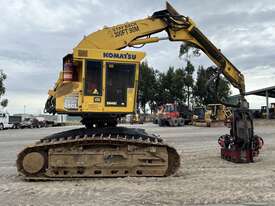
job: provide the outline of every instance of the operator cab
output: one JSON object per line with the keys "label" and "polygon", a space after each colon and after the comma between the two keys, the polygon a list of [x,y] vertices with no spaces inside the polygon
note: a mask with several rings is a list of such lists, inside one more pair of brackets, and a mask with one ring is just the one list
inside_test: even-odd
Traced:
{"label": "operator cab", "polygon": [[64,57],[63,62],[63,76],[61,86],[59,89],[59,95],[56,95],[56,109],[58,113],[65,113],[71,115],[80,115],[86,119],[94,118],[98,120],[112,117],[113,120],[131,113],[135,112],[139,75],[139,69],[141,60],[144,58],[145,54],[142,52],[107,50],[90,49],[84,50],[75,49],[73,54],[70,54]]}

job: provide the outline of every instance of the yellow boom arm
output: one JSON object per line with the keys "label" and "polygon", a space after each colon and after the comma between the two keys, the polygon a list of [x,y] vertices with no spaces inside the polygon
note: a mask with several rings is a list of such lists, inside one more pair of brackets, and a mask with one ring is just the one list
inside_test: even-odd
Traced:
{"label": "yellow boom arm", "polygon": [[180,41],[187,42],[200,49],[216,64],[223,74],[230,82],[234,87],[239,89],[242,96],[245,92],[244,76],[221,52],[197,27],[195,23],[190,18],[180,15],[167,1],[167,6],[166,10],[156,12],[150,17],[140,20],[129,22],[112,27],[108,27],[90,34],[86,37],[77,45],[76,49],[110,49],[119,50],[129,46],[158,42],[162,38],[154,37],[150,37],[150,35],[163,31],[167,32],[169,41]]}

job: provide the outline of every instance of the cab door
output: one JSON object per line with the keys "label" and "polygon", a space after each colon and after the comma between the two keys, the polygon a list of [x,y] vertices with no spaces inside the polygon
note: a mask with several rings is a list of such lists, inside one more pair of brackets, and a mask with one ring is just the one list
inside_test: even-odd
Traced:
{"label": "cab door", "polygon": [[83,111],[86,112],[93,112],[91,113],[98,112],[102,112],[103,110],[103,94],[104,96],[103,79],[104,72],[103,67],[103,62],[101,61],[89,59],[85,61],[84,70],[84,80],[83,89],[84,93],[83,98]]}

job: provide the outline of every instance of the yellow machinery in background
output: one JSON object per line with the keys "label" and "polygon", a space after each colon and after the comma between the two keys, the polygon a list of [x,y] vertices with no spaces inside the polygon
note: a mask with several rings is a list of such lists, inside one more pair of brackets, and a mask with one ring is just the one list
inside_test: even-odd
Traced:
{"label": "yellow machinery in background", "polygon": [[203,118],[199,118],[198,115],[193,115],[193,124],[194,126],[211,127],[217,127],[224,126],[225,121],[231,118],[232,114],[231,109],[225,106],[226,105],[218,104],[208,104],[204,113]]}
{"label": "yellow machinery in background", "polygon": [[[275,119],[275,103],[271,103],[269,108],[268,109],[268,119]],[[267,108],[266,106],[262,106],[261,108],[260,115],[261,113],[261,118],[262,118],[266,119],[267,117]]]}
{"label": "yellow machinery in background", "polygon": [[[154,12],[152,16],[142,19],[110,27],[106,27],[88,35],[73,49],[73,53],[66,55],[63,60],[63,67],[55,86],[49,93],[49,97],[45,106],[45,111],[49,113],[68,114],[82,117],[82,123],[87,127],[54,134],[44,138],[32,145],[26,147],[18,154],[17,167],[19,173],[29,179],[52,179],[98,177],[152,176],[167,176],[175,173],[180,166],[180,158],[175,149],[165,144],[162,139],[154,135],[147,134],[144,130],[119,127],[115,127],[118,119],[136,111],[137,93],[139,74],[139,65],[144,56],[143,52],[126,51],[121,49],[156,42],[163,40],[186,42],[191,45],[202,50],[220,69],[216,71],[213,81],[223,74],[240,92],[240,101],[234,113],[232,121],[233,129],[230,137],[233,147],[224,147],[223,157],[233,153],[238,155],[244,152],[251,154],[245,161],[249,162],[253,161],[256,138],[253,133],[253,123],[248,109],[248,104],[244,97],[245,89],[244,78],[242,74],[200,30],[191,19],[178,13],[171,5],[167,3],[167,9]],[[167,37],[161,38],[152,35],[163,31],[167,32]],[[240,159],[239,157],[232,157],[231,160]]]}
{"label": "yellow machinery in background", "polygon": [[226,121],[231,118],[232,114],[231,109],[225,106],[226,105],[218,104],[208,104],[207,107],[207,111],[205,116],[206,120],[206,121],[210,123],[208,123],[210,127],[220,126],[224,126],[225,121]]}
{"label": "yellow machinery in background", "polygon": [[145,115],[143,114],[138,113],[134,113],[134,114],[129,115],[129,123],[132,124],[143,124],[145,120]]}

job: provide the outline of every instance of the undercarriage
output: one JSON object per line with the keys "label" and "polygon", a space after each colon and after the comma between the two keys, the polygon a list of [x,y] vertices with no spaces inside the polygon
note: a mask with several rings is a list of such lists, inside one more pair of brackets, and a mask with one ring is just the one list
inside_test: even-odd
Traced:
{"label": "undercarriage", "polygon": [[112,128],[100,128],[88,129],[84,128],[67,131],[55,134],[44,138],[33,145],[28,146],[18,154],[17,167],[19,174],[23,175],[26,180],[44,180],[95,177],[115,177],[138,176],[160,177],[174,174],[180,166],[180,157],[174,148],[164,144],[162,139],[153,135],[148,135],[143,129],[132,129],[120,127]]}

